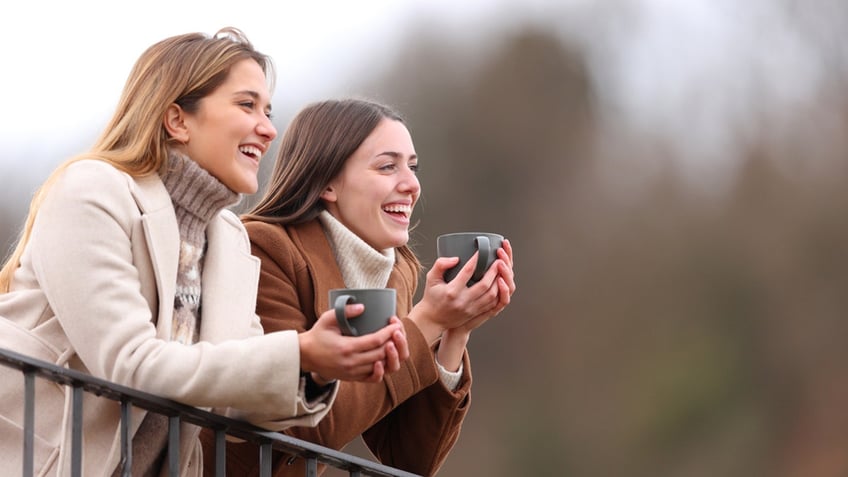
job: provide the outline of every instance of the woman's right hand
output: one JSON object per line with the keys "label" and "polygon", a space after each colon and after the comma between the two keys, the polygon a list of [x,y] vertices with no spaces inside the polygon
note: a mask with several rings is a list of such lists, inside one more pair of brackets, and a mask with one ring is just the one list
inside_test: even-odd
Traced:
{"label": "woman's right hand", "polygon": [[505,263],[508,256],[499,251],[499,257],[489,269],[480,281],[469,287],[465,285],[472,277],[479,256],[476,252],[461,269],[451,282],[444,282],[444,273],[458,263],[458,257],[439,257],[427,274],[425,288],[422,299],[414,307],[409,316],[416,324],[429,343],[435,343],[444,330],[462,327],[472,319],[488,313],[502,301],[502,293],[498,285],[502,273],[506,270],[511,271],[511,264]]}
{"label": "woman's right hand", "polygon": [[[386,373],[396,371],[409,354],[406,338],[401,322],[395,317],[391,319],[389,325],[373,333],[358,337],[343,336],[335,317],[335,313],[332,309],[323,313],[311,328],[299,334],[301,369],[308,372],[312,372],[317,381],[330,381],[334,379],[353,381],[376,382],[380,381]],[[360,304],[346,305],[345,315],[349,317],[357,316],[363,312],[364,306]]]}

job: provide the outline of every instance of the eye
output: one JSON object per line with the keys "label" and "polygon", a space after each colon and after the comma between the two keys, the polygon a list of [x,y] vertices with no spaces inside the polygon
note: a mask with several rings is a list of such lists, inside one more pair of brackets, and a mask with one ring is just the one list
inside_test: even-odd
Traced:
{"label": "eye", "polygon": [[378,168],[380,171],[384,171],[389,172],[393,171],[396,169],[396,165],[393,163],[388,163],[383,165]]}
{"label": "eye", "polygon": [[243,101],[239,103],[239,105],[247,109],[253,110],[252,109],[254,108],[255,104],[255,102],[251,101]]}
{"label": "eye", "polygon": [[413,163],[408,165],[409,169],[413,172],[416,173],[419,171],[419,167],[418,163]]}

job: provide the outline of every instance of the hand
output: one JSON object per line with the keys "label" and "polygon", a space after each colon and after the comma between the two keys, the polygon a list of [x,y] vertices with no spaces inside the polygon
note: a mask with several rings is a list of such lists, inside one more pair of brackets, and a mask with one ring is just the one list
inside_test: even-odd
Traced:
{"label": "hand", "polygon": [[472,331],[498,314],[510,303],[511,297],[516,288],[512,266],[513,262],[513,251],[508,240],[504,240],[502,249],[497,250],[498,259],[487,273],[487,277],[495,269],[497,275],[485,295],[490,296],[495,295],[497,299],[490,308],[468,320],[458,327],[446,329],[443,333],[437,354],[437,358],[442,365],[451,370],[458,369],[466,346]]}
{"label": "hand", "polygon": [[[310,329],[298,334],[301,359],[301,369],[313,373],[313,378],[320,383],[335,379],[354,381],[376,382],[382,379],[388,367],[391,372],[399,369],[400,363],[408,357],[408,347],[401,323],[396,317],[385,327],[373,333],[359,337],[343,336],[337,324],[334,310],[325,311]],[[360,304],[346,305],[345,315],[349,317],[357,316],[363,312],[364,306]]]}
{"label": "hand", "polygon": [[503,240],[503,247],[497,250],[497,258],[480,281],[470,287],[465,286],[473,274],[478,257],[476,253],[462,268],[454,279],[448,283],[444,281],[443,274],[450,268],[456,265],[459,259],[455,257],[437,259],[432,268],[427,274],[424,293],[421,301],[416,304],[409,316],[421,330],[428,342],[432,344],[437,340],[444,330],[463,327],[471,318],[480,317],[478,321],[469,325],[472,330],[492,316],[498,313],[509,304],[510,299],[515,290],[514,275],[512,268],[513,252],[509,240]]}
{"label": "hand", "polygon": [[379,368],[387,374],[395,372],[399,370],[403,361],[409,357],[409,348],[405,332],[402,326],[400,319],[395,316],[390,319],[390,325],[395,324],[400,325],[400,329],[394,332],[390,341],[385,345],[386,355],[386,361],[375,363],[374,374],[366,381],[373,382],[377,382],[382,378],[382,374],[378,375],[378,365],[382,364]]}

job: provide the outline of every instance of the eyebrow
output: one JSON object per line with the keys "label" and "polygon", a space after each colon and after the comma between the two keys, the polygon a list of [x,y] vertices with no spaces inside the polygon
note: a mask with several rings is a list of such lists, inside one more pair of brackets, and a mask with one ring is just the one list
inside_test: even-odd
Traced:
{"label": "eyebrow", "polygon": [[[242,91],[237,91],[232,95],[236,96],[242,94],[246,94],[252,97],[254,100],[259,101],[261,97],[259,93],[255,91],[251,90],[240,90]],[[272,109],[272,105],[269,100],[269,102],[267,106],[267,110],[270,112]]]}
{"label": "eyebrow", "polygon": [[[383,155],[387,155],[392,157],[396,159],[401,159],[403,158],[403,154],[399,152],[393,151],[385,151],[380,153],[379,153],[374,157],[378,157]],[[416,159],[418,158],[417,154],[413,154],[409,156],[409,159]]]}

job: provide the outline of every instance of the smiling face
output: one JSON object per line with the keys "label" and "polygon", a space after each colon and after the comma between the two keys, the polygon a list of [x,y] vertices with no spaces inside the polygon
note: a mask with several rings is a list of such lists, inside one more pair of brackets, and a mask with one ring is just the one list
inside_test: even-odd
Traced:
{"label": "smiling face", "polygon": [[258,188],[257,174],[260,160],[277,134],[276,130],[270,120],[270,95],[263,70],[257,62],[251,59],[244,59],[233,65],[225,81],[210,94],[201,99],[196,113],[187,113],[174,104],[170,113],[179,115],[178,128],[169,127],[169,131],[182,145],[182,151],[230,189],[238,193],[255,193]]}
{"label": "smiling face", "polygon": [[345,163],[340,173],[332,179],[321,196],[328,211],[343,224],[375,249],[380,250],[405,245],[409,239],[410,216],[420,194],[420,185],[416,175],[418,161],[409,132],[402,122],[384,118]]}

